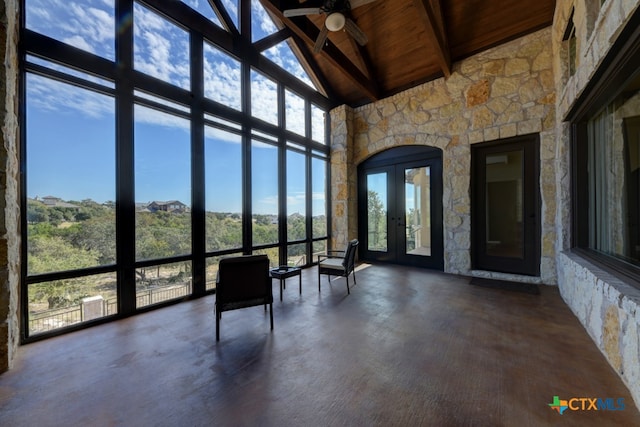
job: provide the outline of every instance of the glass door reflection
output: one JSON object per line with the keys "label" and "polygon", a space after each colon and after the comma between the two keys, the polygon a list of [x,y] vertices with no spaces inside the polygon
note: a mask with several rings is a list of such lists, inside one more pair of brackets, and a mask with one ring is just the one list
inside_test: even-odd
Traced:
{"label": "glass door reflection", "polygon": [[368,245],[367,249],[370,251],[383,252],[387,252],[388,248],[388,233],[387,218],[388,214],[387,197],[387,182],[388,174],[385,172],[367,175],[367,209]]}
{"label": "glass door reflection", "polygon": [[523,154],[521,150],[496,153],[486,156],[486,255],[493,256],[520,258],[524,258],[523,213]]}
{"label": "glass door reflection", "polygon": [[405,180],[405,254],[423,256],[431,256],[431,225],[430,221],[431,215],[430,174],[430,167],[409,168],[404,170]]}

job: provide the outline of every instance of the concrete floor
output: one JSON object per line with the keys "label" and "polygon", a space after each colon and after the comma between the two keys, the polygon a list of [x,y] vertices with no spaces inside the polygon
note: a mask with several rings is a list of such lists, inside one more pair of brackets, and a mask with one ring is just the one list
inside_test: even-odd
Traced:
{"label": "concrete floor", "polygon": [[[322,283],[322,292],[317,291],[317,269],[303,270],[302,296],[298,292],[298,278],[291,278],[280,303],[278,283],[274,280],[274,330],[270,332],[268,315],[261,306],[223,313],[220,343],[215,341],[214,295],[21,347],[14,369],[0,376],[0,426],[373,426],[547,426],[640,426],[640,415],[628,391],[553,287],[543,287],[540,296],[471,286],[466,278],[415,268],[385,265],[362,266],[357,271],[357,283],[347,296],[344,278]],[[561,415],[549,407],[555,395],[564,400],[575,398],[624,398],[623,411],[566,411]]]}

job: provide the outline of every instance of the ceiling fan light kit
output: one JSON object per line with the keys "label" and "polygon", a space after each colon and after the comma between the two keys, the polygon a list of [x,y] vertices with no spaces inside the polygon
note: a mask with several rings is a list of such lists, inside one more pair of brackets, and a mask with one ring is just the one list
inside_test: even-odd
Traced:
{"label": "ceiling fan light kit", "polygon": [[326,17],[325,24],[328,30],[333,31],[333,32],[343,30],[346,20],[345,16],[342,13],[336,12],[330,14]]}
{"label": "ceiling fan light kit", "polygon": [[350,13],[352,9],[371,3],[378,0],[325,0],[320,8],[306,8],[288,9],[283,11],[284,17],[293,17],[309,15],[318,15],[322,14],[326,15],[324,22],[315,41],[313,51],[315,53],[319,53],[322,49],[326,42],[329,32],[337,32],[344,29],[349,35],[355,39],[357,43],[363,46],[368,42],[366,35],[353,20]]}

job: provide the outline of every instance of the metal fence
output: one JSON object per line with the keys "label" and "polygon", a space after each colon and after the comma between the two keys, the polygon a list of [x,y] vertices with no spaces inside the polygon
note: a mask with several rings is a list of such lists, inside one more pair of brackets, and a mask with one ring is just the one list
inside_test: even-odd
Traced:
{"label": "metal fence", "polygon": [[[29,314],[29,330],[30,334],[36,334],[80,323],[88,320],[95,319],[96,315],[87,316],[86,304],[82,303],[76,305]],[[142,307],[185,296],[190,295],[192,291],[192,286],[190,281],[181,285],[166,287],[152,288],[136,293],[136,301],[137,307]],[[103,317],[117,314],[118,310],[117,298],[110,298],[99,302],[103,305],[100,308],[98,317]]]}

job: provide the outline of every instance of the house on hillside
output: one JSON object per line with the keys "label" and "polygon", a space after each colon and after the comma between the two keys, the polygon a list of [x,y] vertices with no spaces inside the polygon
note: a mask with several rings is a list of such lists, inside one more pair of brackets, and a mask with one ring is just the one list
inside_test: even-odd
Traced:
{"label": "house on hillside", "polygon": [[153,201],[146,206],[146,209],[151,212],[156,212],[161,211],[175,213],[182,213],[187,212],[188,208],[187,205],[177,200],[173,200],[171,201]]}
{"label": "house on hillside", "polygon": [[[59,198],[54,196],[43,196],[40,200],[45,206],[50,207],[65,208],[78,210],[81,207],[76,205],[66,202]],[[35,199],[38,200],[38,198]]]}

